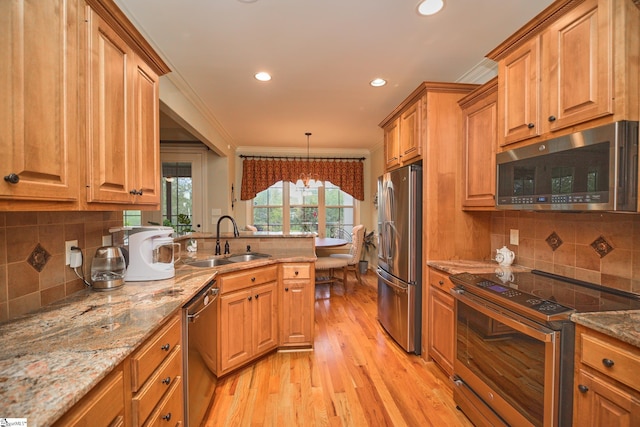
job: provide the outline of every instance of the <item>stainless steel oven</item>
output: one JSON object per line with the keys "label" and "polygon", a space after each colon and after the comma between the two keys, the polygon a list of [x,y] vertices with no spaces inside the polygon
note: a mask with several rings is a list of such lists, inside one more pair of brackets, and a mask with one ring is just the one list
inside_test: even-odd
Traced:
{"label": "stainless steel oven", "polygon": [[640,309],[640,296],[539,271],[498,276],[491,274],[481,275],[465,273],[452,275],[451,279],[456,286],[452,291],[455,301],[455,322],[454,399],[459,408],[478,426],[572,426],[575,324],[569,318],[575,312]]}

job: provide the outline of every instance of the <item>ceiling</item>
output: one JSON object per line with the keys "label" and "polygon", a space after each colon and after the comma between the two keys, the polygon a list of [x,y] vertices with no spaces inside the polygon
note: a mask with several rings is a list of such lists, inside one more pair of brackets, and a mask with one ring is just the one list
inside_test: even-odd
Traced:
{"label": "ceiling", "polygon": [[[483,82],[494,75],[494,65],[483,56],[550,4],[551,0],[445,0],[445,7],[439,14],[429,17],[416,14],[417,0],[153,0],[114,0],[173,69],[172,75],[187,85],[218,124],[226,143],[237,149],[248,150],[267,147],[306,148],[305,132],[311,132],[310,146],[333,150],[370,150],[382,143],[382,131],[377,125],[423,81]],[[269,82],[260,82],[253,77],[257,71],[268,71],[274,78]],[[163,131],[180,126],[163,114],[161,121]],[[389,84],[379,88],[370,87],[368,82],[377,77],[385,78]]]}

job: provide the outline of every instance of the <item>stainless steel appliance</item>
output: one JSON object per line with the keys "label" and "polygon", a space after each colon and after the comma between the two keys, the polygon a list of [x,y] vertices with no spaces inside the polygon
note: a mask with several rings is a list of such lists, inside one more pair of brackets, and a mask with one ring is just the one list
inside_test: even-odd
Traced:
{"label": "stainless steel appliance", "polygon": [[97,249],[91,264],[91,289],[99,291],[105,291],[119,288],[124,285],[124,280],[126,269],[125,259],[120,248],[112,246],[105,246]]}
{"label": "stainless steel appliance", "polygon": [[575,325],[569,318],[573,312],[583,312],[636,309],[640,307],[640,296],[535,270],[531,272],[503,275],[462,273],[450,276],[456,286],[452,291],[455,301],[455,327],[456,345],[454,365],[454,401],[476,425],[511,426],[572,426],[572,416]]}
{"label": "stainless steel appliance", "polygon": [[497,191],[496,206],[501,209],[551,210],[573,210],[638,211],[638,121],[620,121],[614,123],[574,133],[540,143],[505,151],[497,154]]}
{"label": "stainless steel appliance", "polygon": [[378,178],[378,228],[379,234],[378,257],[378,320],[383,327],[406,351],[421,354],[421,316],[422,306],[421,302],[422,270],[422,167],[418,165],[411,165],[386,173]]}
{"label": "stainless steel appliance", "polygon": [[183,354],[185,406],[185,426],[200,426],[211,403],[217,382],[217,378],[214,374],[216,363],[216,335],[217,299],[219,290],[216,286],[215,275],[202,290],[183,307],[183,341],[184,349]]}

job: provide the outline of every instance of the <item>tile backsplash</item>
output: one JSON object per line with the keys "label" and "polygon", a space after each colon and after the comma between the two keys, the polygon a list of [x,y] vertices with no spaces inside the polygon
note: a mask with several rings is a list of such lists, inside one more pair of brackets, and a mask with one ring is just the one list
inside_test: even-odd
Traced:
{"label": "tile backsplash", "polygon": [[[640,293],[640,215],[630,214],[596,213],[563,213],[506,211],[492,213],[491,232],[492,259],[496,250],[505,245],[516,254],[516,264],[631,292]],[[519,230],[519,245],[510,244],[510,230]]]}
{"label": "tile backsplash", "polygon": [[65,265],[65,241],[76,240],[84,255],[84,266],[85,275],[89,276],[90,262],[96,249],[102,245],[102,235],[109,235],[108,228],[122,225],[122,212],[0,212],[0,321],[11,319],[62,298],[83,288],[83,284],[71,268]]}

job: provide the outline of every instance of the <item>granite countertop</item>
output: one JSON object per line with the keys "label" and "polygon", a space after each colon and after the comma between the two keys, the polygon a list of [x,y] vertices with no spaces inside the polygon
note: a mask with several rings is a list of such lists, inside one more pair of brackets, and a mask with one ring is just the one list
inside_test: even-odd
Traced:
{"label": "granite countertop", "polygon": [[[0,324],[0,417],[26,418],[30,427],[51,425],[148,338],[172,315],[186,303],[216,274],[282,262],[311,262],[316,260],[314,253],[282,251],[267,259],[226,265],[212,269],[195,268],[178,264],[175,277],[167,280],[143,282],[129,282],[119,289],[106,292],[97,292],[85,289],[30,314]],[[185,254],[186,259],[210,258],[210,253]]]}
{"label": "granite countertop", "polygon": [[429,266],[450,274],[456,274],[466,272],[474,274],[493,273],[500,271],[503,272],[520,272],[531,271],[528,268],[517,265],[512,265],[508,267],[501,266],[494,261],[472,260],[431,260],[426,263]]}
{"label": "granite countertop", "polygon": [[617,339],[640,348],[640,310],[627,310],[625,311],[595,312],[589,313],[579,313],[571,315],[571,320],[577,323],[603,333]]}

